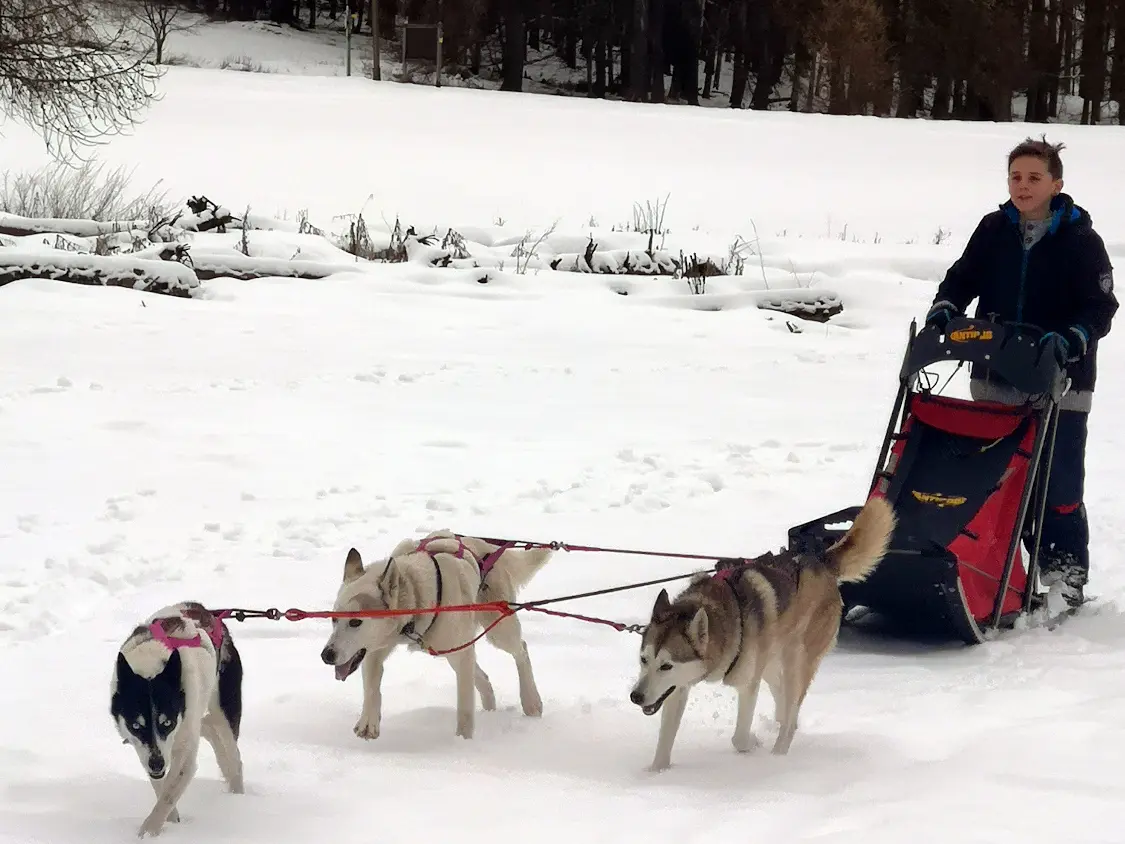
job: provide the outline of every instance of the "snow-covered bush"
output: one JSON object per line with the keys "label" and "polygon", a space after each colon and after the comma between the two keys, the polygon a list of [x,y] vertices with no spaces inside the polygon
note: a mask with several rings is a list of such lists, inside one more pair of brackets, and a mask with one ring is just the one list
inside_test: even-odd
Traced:
{"label": "snow-covered bush", "polygon": [[168,198],[167,192],[160,190],[159,182],[144,193],[130,192],[131,173],[122,166],[106,171],[106,164],[90,159],[76,165],[58,162],[29,171],[18,172],[6,171],[0,174],[0,211],[32,218],[104,220],[158,220],[171,214],[179,204]]}

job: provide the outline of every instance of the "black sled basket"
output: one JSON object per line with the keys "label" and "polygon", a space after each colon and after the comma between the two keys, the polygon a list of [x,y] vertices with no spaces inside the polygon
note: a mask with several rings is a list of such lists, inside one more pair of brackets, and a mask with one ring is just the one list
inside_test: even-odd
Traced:
{"label": "black sled basket", "polygon": [[[899,387],[868,494],[886,497],[899,518],[887,555],[865,582],[840,584],[846,610],[864,607],[923,634],[957,638],[971,645],[983,641],[989,628],[1007,627],[1039,602],[1036,581],[1040,534],[1060,399],[1070,383],[1052,352],[1041,347],[1042,330],[1032,325],[961,318],[950,323],[944,333],[928,327],[918,332],[913,321],[899,377]],[[1014,405],[939,396],[919,386],[924,368],[943,361],[971,364],[977,376],[988,369],[1028,397],[1024,404]],[[859,509],[856,505],[794,527],[789,532],[790,551],[820,553],[843,534]],[[1025,536],[1031,548],[1026,569],[1020,547]]]}

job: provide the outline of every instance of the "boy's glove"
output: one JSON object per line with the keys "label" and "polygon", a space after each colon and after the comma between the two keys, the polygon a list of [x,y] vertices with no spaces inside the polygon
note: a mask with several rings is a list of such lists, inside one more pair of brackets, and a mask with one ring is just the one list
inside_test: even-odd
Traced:
{"label": "boy's glove", "polygon": [[1071,326],[1061,333],[1052,331],[1044,334],[1040,342],[1041,347],[1051,343],[1055,344],[1053,350],[1061,366],[1072,364],[1078,361],[1086,353],[1088,345],[1088,336],[1084,328],[1080,326]]}
{"label": "boy's glove", "polygon": [[959,310],[950,302],[943,300],[933,304],[925,316],[924,326],[932,326],[936,328],[940,331],[944,331],[950,321],[959,316]]}
{"label": "boy's glove", "polygon": [[1041,352],[1045,351],[1053,354],[1056,359],[1058,365],[1061,367],[1065,366],[1069,357],[1069,345],[1067,339],[1057,332],[1052,331],[1044,334],[1041,338],[1039,344]]}
{"label": "boy's glove", "polygon": [[1076,362],[1084,356],[1088,349],[1088,332],[1081,326],[1075,325],[1070,327],[1062,334],[1067,341],[1068,349],[1067,364]]}

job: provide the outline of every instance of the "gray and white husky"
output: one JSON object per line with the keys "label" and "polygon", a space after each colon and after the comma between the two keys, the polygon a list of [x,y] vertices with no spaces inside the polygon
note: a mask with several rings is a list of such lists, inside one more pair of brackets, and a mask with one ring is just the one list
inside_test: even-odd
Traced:
{"label": "gray and white husky", "polygon": [[843,608],[838,583],[864,580],[877,566],[885,554],[896,523],[896,514],[884,498],[871,496],[847,533],[822,554],[769,553],[757,558],[721,566],[716,573],[699,573],[674,600],[665,589],[658,594],[640,644],[640,672],[629,698],[646,716],[662,713],[651,771],[670,768],[672,747],[692,688],[702,682],[723,684],[738,690],[737,717],[731,744],[740,752],[749,752],[760,744],[751,727],[762,680],[769,686],[780,728],[772,753],[787,754],[797,729],[799,711],[823,658],[835,646]]}
{"label": "gray and white husky", "polygon": [[[459,537],[445,530],[433,532],[422,540],[402,540],[386,560],[364,567],[360,554],[354,547],[347,553],[334,611],[424,608],[513,600],[551,556],[551,549],[503,547],[475,537]],[[322,662],[335,668],[335,677],[342,682],[363,665],[363,705],[353,732],[363,739],[376,739],[380,734],[383,666],[386,659],[397,646],[442,651],[462,646],[499,617],[499,612],[457,612],[369,618],[334,619],[330,636],[321,653]],[[473,644],[445,656],[456,675],[456,735],[470,739],[474,733],[476,688],[484,710],[495,710],[496,698],[489,678],[477,663]],[[510,615],[487,632],[488,642],[513,656],[517,669],[522,710],[528,716],[542,715],[542,703],[518,616]]]}
{"label": "gray and white husky", "polygon": [[158,835],[167,821],[180,822],[176,805],[195,774],[200,738],[206,739],[212,746],[222,774],[232,792],[243,793],[243,767],[237,742],[241,719],[242,662],[226,625],[198,602],[182,602],[161,609],[133,630],[119,649],[110,689],[110,711],[123,742],[133,746],[156,794],[156,802],[137,834]]}

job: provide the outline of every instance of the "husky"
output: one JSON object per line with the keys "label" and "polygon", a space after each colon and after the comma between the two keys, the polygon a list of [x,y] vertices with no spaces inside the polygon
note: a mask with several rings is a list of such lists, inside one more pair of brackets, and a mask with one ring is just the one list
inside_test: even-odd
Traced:
{"label": "husky", "polygon": [[155,792],[156,803],[138,831],[139,837],[159,835],[165,822],[179,823],[177,804],[195,774],[200,738],[206,739],[213,748],[223,777],[234,794],[244,792],[242,760],[238,746],[242,705],[242,661],[225,623],[197,602],[186,601],[163,608],[134,629],[118,650],[111,686],[110,712],[124,744],[132,744]]}
{"label": "husky", "polygon": [[797,730],[798,713],[823,656],[836,644],[843,608],[838,583],[861,581],[873,571],[885,554],[897,519],[887,500],[872,496],[858,514],[848,532],[821,555],[766,554],[753,560],[721,561],[717,571],[698,573],[673,601],[663,588],[656,598],[640,647],[640,674],[628,698],[647,716],[663,711],[651,771],[670,768],[672,748],[692,686],[701,682],[721,683],[738,690],[738,708],[732,743],[737,752],[749,752],[761,744],[750,730],[762,679],[769,685],[780,730],[771,752],[786,755]]}
{"label": "husky", "polygon": [[[342,581],[334,606],[335,611],[404,609],[462,605],[494,601],[512,601],[552,555],[551,548],[514,548],[441,530],[430,533],[421,541],[405,539],[395,546],[386,561],[364,567],[359,551],[352,547],[345,558]],[[360,716],[353,730],[362,739],[377,739],[380,733],[383,671],[385,660],[402,643],[410,650],[442,651],[461,648],[445,655],[456,676],[456,735],[468,739],[473,737],[477,690],[484,711],[495,710],[496,700],[490,679],[476,661],[475,644],[460,648],[500,617],[500,613],[459,611],[369,618],[333,619],[331,633],[321,653],[322,662],[334,667],[336,680],[345,681],[362,663],[363,701]],[[511,614],[486,633],[489,643],[513,657],[518,674],[521,707],[526,716],[541,716],[542,704],[519,619]]]}

